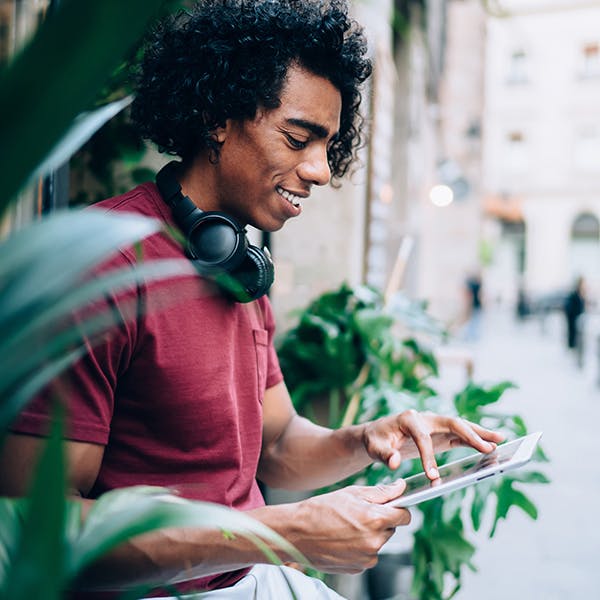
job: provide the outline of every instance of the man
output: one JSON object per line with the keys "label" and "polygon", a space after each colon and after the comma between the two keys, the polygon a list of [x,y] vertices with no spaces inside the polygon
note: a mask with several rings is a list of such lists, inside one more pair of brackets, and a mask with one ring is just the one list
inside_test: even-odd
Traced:
{"label": "man", "polygon": [[[379,459],[396,469],[402,459],[420,455],[432,480],[436,477],[434,452],[464,443],[487,453],[503,436],[457,419],[412,412],[334,431],[315,425],[295,414],[273,350],[274,322],[267,296],[245,305],[215,291],[208,278],[190,279],[143,285],[109,301],[111,309],[125,313],[132,305],[142,309],[73,368],[66,386],[70,411],[67,448],[73,492],[90,502],[108,489],[142,483],[177,487],[182,494],[244,510],[290,540],[317,569],[329,572],[360,572],[376,563],[378,550],[398,526],[409,523],[409,512],[383,505],[403,492],[403,483],[374,488],[353,487],[290,504],[265,507],[255,478],[273,487],[310,490],[338,481]],[[155,217],[172,226],[176,221],[169,204],[180,188],[196,209],[269,231],[279,230],[289,218],[298,217],[313,188],[347,173],[360,140],[359,87],[371,72],[364,37],[342,1],[284,0],[202,0],[191,13],[163,22],[148,43],[133,114],[144,134],[163,150],[183,160],[171,170],[164,198],[152,182],[99,204],[105,210],[135,212]],[[82,585],[118,589],[142,583],[178,582],[179,591],[208,590],[216,598],[283,598],[286,587],[281,575],[252,544],[240,539],[225,539],[219,531],[189,529],[164,531],[131,541],[91,572]],[[2,490],[21,494],[49,419],[44,401],[39,398],[22,415],[6,445],[4,456],[20,457],[18,465],[5,458],[0,465]],[[182,257],[182,248],[162,233],[143,241],[145,259]],[[322,584],[290,569],[293,586],[305,598],[338,598]],[[110,265],[126,265],[136,262],[136,251],[124,248]]]}
{"label": "man", "polygon": [[563,309],[566,321],[567,329],[567,349],[581,349],[582,335],[581,336],[582,323],[581,318],[585,311],[585,292],[584,294],[585,285],[584,278],[580,276],[576,279],[575,284],[567,296],[565,300]]}

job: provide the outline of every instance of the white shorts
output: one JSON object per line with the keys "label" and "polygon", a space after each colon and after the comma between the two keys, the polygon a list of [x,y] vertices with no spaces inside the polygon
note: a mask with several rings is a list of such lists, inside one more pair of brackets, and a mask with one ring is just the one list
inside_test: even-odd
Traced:
{"label": "white shorts", "polygon": [[[231,587],[202,593],[184,594],[179,597],[184,600],[294,600],[345,600],[340,595],[326,586],[322,581],[308,576],[295,569],[289,567],[263,564],[254,566],[247,575]],[[179,600],[176,596],[170,597],[154,598],[151,600]]]}

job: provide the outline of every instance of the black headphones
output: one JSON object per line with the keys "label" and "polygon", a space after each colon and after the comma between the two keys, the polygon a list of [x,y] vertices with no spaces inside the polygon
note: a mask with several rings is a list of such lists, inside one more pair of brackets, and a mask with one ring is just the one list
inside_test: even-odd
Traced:
{"label": "black headphones", "polygon": [[178,226],[186,237],[186,253],[201,274],[215,280],[228,296],[239,302],[250,302],[266,294],[274,280],[274,268],[272,260],[267,249],[262,250],[248,243],[245,230],[233,217],[221,212],[200,210],[188,196],[184,196],[177,178],[177,173],[181,163],[174,160],[163,167],[156,175],[156,184],[163,199],[171,208],[173,217]]}

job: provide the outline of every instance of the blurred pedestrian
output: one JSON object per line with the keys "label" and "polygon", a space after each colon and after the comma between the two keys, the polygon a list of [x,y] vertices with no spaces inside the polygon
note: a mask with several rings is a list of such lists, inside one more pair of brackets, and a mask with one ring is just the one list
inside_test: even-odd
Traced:
{"label": "blurred pedestrian", "polygon": [[467,341],[478,341],[480,334],[482,306],[482,280],[480,274],[476,273],[467,278],[465,282],[466,300],[466,321],[464,329],[464,339]]}
{"label": "blurred pedestrian", "polygon": [[565,301],[564,307],[564,311],[566,319],[567,329],[567,346],[570,350],[579,348],[582,342],[581,337],[581,317],[585,311],[584,277],[578,277],[576,281],[573,289],[568,295]]}
{"label": "blurred pedestrian", "polygon": [[523,320],[527,318],[531,313],[530,301],[528,297],[527,293],[522,285],[518,289],[517,295],[516,312],[516,316],[518,320]]}

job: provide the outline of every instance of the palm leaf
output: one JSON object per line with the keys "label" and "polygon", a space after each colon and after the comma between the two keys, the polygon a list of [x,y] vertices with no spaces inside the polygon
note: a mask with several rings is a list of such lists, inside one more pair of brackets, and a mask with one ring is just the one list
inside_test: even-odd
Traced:
{"label": "palm leaf", "polygon": [[2,244],[1,250],[4,258],[0,265],[0,279],[3,297],[3,314],[16,314],[40,298],[47,298],[49,294],[58,295],[80,283],[80,278],[94,266],[121,247],[131,244],[159,230],[161,226],[158,221],[128,214],[117,215],[92,210],[84,211],[77,210],[59,212],[16,233]]}
{"label": "palm leaf", "polygon": [[149,18],[161,6],[162,0],[103,0],[99,2],[82,2],[78,0],[63,0],[57,10],[41,26],[33,39],[0,74],[0,114],[11,117],[3,120],[0,130],[0,148],[11,150],[3,154],[0,164],[0,179],[3,185],[3,192],[0,196],[0,215],[4,214],[10,202],[52,150],[76,117],[90,106],[110,74],[140,37]]}
{"label": "palm leaf", "polygon": [[37,467],[37,475],[34,480],[32,489],[24,508],[24,519],[18,535],[18,542],[11,544],[17,548],[11,559],[6,578],[3,583],[1,596],[15,600],[30,600],[34,598],[43,598],[47,600],[60,600],[62,595],[65,557],[64,548],[64,532],[66,520],[66,475],[62,444],[63,409],[60,403],[56,403],[56,417],[53,421],[51,435]]}
{"label": "palm leaf", "polygon": [[193,272],[187,260],[170,260],[144,263],[133,269],[117,271],[81,284],[83,276],[119,247],[129,245],[161,229],[161,222],[143,217],[123,214],[116,215],[89,210],[58,213],[19,232],[2,245],[4,260],[0,265],[0,277],[3,308],[0,314],[0,328],[3,332],[0,349],[3,360],[0,364],[0,431],[4,430],[33,394],[81,355],[79,348],[85,335],[93,336],[115,324],[114,316],[106,313],[88,320],[79,326],[65,326],[66,318],[89,302],[142,281]]}
{"label": "palm leaf", "polygon": [[[111,491],[101,496],[88,514],[79,536],[73,542],[67,571],[73,577],[98,558],[118,545],[134,536],[168,527],[200,527],[212,529],[217,527],[225,531],[235,532],[255,542],[266,541],[285,552],[292,559],[307,565],[307,559],[282,537],[261,523],[240,512],[212,503],[192,501],[169,494],[168,489],[148,486],[136,486]],[[275,554],[269,552],[268,556],[272,561],[280,562]]]}
{"label": "palm leaf", "polygon": [[29,178],[33,179],[47,175],[50,172],[57,169],[67,162],[100,128],[130,104],[133,99],[131,95],[95,109],[78,115],[71,126],[57,143],[43,162],[36,169]]}

